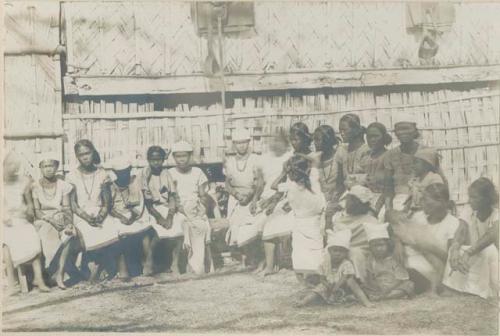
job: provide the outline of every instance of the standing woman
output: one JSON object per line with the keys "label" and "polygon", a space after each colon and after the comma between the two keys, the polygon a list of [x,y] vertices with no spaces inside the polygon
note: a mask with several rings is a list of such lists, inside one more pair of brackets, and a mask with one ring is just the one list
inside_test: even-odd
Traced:
{"label": "standing woman", "polygon": [[33,199],[36,219],[34,223],[37,228],[41,240],[43,253],[45,258],[45,267],[53,277],[56,282],[58,287],[62,289],[66,288],[63,281],[64,269],[70,253],[75,254],[79,248],[78,240],[76,236],[76,231],[73,225],[73,215],[71,209],[70,198],[70,194],[73,188],[71,184],[63,180],[56,175],[59,166],[59,162],[55,153],[46,153],[39,164],[42,176],[39,180],[34,182],[31,188],[31,195]]}
{"label": "standing woman", "polygon": [[164,162],[167,157],[167,152],[162,148],[158,146],[150,146],[147,151],[148,166],[143,169],[142,176],[142,186],[145,200],[145,204],[147,211],[144,215],[143,221],[152,226],[156,234],[153,238],[151,244],[151,249],[147,255],[142,274],[148,276],[153,274],[153,263],[152,252],[160,239],[170,239],[174,246],[172,253],[172,262],[171,269],[175,275],[180,274],[178,265],[179,255],[182,248],[182,240],[184,235],[183,222],[183,216],[176,213],[176,189],[168,169],[163,167]]}
{"label": "standing woman", "polygon": [[308,280],[307,276],[313,274],[318,274],[319,268],[322,261],[323,243],[323,236],[321,232],[321,228],[323,220],[322,216],[326,205],[325,199],[317,179],[312,179],[310,175],[313,168],[310,161],[306,158],[295,155],[287,162],[287,181],[281,184],[279,178],[273,185],[273,189],[287,193],[287,198],[293,215],[292,220],[292,257],[293,267],[299,281],[303,283]]}
{"label": "standing woman", "polygon": [[14,292],[15,280],[14,269],[22,264],[31,263],[34,275],[33,285],[37,287],[43,292],[50,291],[43,281],[41,257],[42,253],[40,239],[35,228],[28,220],[33,218],[33,211],[28,203],[31,182],[30,178],[18,176],[21,165],[21,160],[16,153],[11,152],[4,158],[3,167],[3,186],[4,190],[3,201],[3,251],[6,265],[8,282],[11,292]]}
{"label": "standing woman", "polygon": [[[224,164],[224,173],[226,177],[226,189],[230,196],[228,203],[228,215],[230,226],[227,236],[228,245],[236,245],[242,250],[242,267],[245,267],[252,250],[250,243],[254,242],[258,238],[262,231],[262,219],[256,216],[257,206],[257,202],[262,191],[263,181],[261,170],[258,166],[258,156],[252,153],[249,146],[251,138],[248,129],[237,129],[233,131],[233,145],[236,152],[236,156],[228,157]],[[256,192],[260,189],[260,193]],[[255,256],[254,252],[251,256]]]}
{"label": "standing woman", "polygon": [[92,142],[83,138],[75,144],[74,148],[75,154],[79,162],[79,166],[68,174],[66,180],[73,185],[73,190],[71,194],[71,205],[74,215],[74,224],[79,232],[86,256],[91,263],[91,269],[90,280],[95,281],[105,261],[111,262],[109,251],[104,251],[103,248],[110,246],[118,241],[119,224],[108,216],[111,205],[110,180],[107,173],[100,165],[100,157]]}
{"label": "standing woman", "polygon": [[362,166],[361,163],[364,156],[368,155],[370,148],[366,145],[364,140],[365,128],[361,125],[359,117],[354,114],[346,114],[340,119],[339,128],[342,138],[345,144],[339,147],[335,156],[336,163],[341,167],[342,175],[342,179],[346,188],[348,189],[354,185],[358,184],[363,185],[366,183],[366,172]]}
{"label": "standing woman", "polygon": [[343,194],[345,188],[339,178],[338,164],[334,161],[334,156],[336,152],[336,147],[339,142],[332,127],[328,125],[320,125],[315,131],[313,136],[316,152],[320,153],[318,164],[319,181],[326,200],[325,219],[325,229],[330,229],[333,227],[332,218],[339,206],[338,204],[340,196]]}
{"label": "standing woman", "polygon": [[382,123],[374,122],[367,127],[366,136],[368,146],[370,149],[367,155],[363,156],[360,164],[362,168],[367,174],[365,186],[369,188],[373,194],[372,207],[377,216],[385,202],[385,176],[384,159],[387,152],[386,146],[392,142],[392,138],[388,133],[386,128]]}

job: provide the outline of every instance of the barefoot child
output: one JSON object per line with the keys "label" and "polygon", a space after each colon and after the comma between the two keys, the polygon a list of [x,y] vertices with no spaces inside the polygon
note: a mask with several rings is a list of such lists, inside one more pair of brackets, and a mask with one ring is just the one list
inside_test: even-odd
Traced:
{"label": "barefoot child", "polygon": [[[207,256],[210,257],[210,252],[209,247],[211,235],[211,229],[208,218],[206,213],[206,209],[203,205],[200,200],[189,200],[184,203],[183,208],[186,218],[185,222],[187,233],[184,240],[184,247],[189,251],[188,258],[188,264],[192,272],[196,274],[201,274],[205,273],[207,268],[206,265]],[[209,257],[209,272],[213,271],[213,265],[212,261]]]}
{"label": "barefoot child", "polygon": [[73,216],[70,205],[70,194],[73,188],[70,184],[57,177],[56,173],[59,166],[59,162],[55,153],[46,153],[39,164],[42,176],[38,181],[34,182],[31,188],[31,195],[33,199],[36,219],[34,223],[37,228],[41,240],[43,253],[45,258],[45,267],[56,282],[58,287],[62,289],[66,288],[63,281],[64,269],[70,253],[75,254],[79,248],[78,240],[76,236],[76,231],[73,225]]}
{"label": "barefoot child", "polygon": [[21,160],[17,153],[11,152],[4,158],[3,167],[3,189],[3,249],[7,272],[7,276],[10,293],[15,293],[15,280],[14,269],[19,266],[26,264],[32,264],[34,274],[33,285],[43,292],[50,291],[43,281],[41,257],[42,252],[40,239],[35,228],[28,220],[33,214],[27,203],[27,197],[31,183],[31,179],[19,175],[21,164]]}
{"label": "barefoot child", "polygon": [[126,256],[129,251],[130,240],[126,238],[138,235],[142,235],[142,247],[145,259],[143,267],[143,271],[152,264],[152,253],[150,241],[150,237],[146,232],[151,226],[145,221],[141,220],[144,210],[144,200],[141,188],[142,187],[140,177],[131,174],[132,167],[130,162],[125,158],[121,157],[114,160],[112,167],[114,178],[110,188],[111,192],[112,206],[110,215],[115,218],[120,225],[119,234],[123,249],[119,259],[119,271],[125,279],[129,277],[126,260]]}
{"label": "barefoot child", "polygon": [[[172,147],[172,153],[176,163],[176,167],[168,169],[176,192],[176,207],[181,214],[186,215],[186,206],[189,206],[188,202],[197,202],[202,200],[205,194],[205,190],[208,180],[204,172],[199,167],[193,167],[191,161],[193,149],[192,145],[184,141],[176,142]],[[201,270],[198,257],[202,255],[204,261],[205,249],[205,245],[199,244],[191,246],[192,251],[189,258],[188,263],[196,266],[192,269],[196,272]],[[199,236],[195,237],[194,233],[199,233],[192,225],[184,218],[182,227],[184,231],[184,240],[186,243],[198,241]],[[178,261],[178,256],[182,247],[183,239],[177,239],[172,262]],[[206,236],[210,232],[204,232]]]}
{"label": "barefoot child", "polygon": [[[176,190],[171,176],[168,170],[163,167],[164,162],[167,157],[167,152],[162,148],[158,146],[150,146],[147,151],[148,166],[143,169],[142,176],[142,185],[147,213],[144,214],[143,221],[149,224],[154,230],[156,234],[151,241],[151,250],[152,252],[160,239],[168,239],[174,244],[174,248],[172,252],[172,264],[171,268],[175,275],[181,274],[179,272],[178,259],[184,234],[183,215],[176,213]],[[153,263],[152,256],[149,256],[144,266],[143,275],[148,276],[153,275]]]}
{"label": "barefoot child", "polygon": [[407,298],[412,298],[414,291],[414,283],[410,281],[408,272],[396,259],[393,254],[391,241],[387,229],[388,224],[378,224],[374,225],[366,225],[365,229],[368,237],[370,252],[367,262],[367,279],[363,287],[371,301]]}
{"label": "barefoot child", "polygon": [[320,284],[315,287],[310,294],[306,295],[296,306],[300,307],[308,305],[321,301],[328,304],[341,304],[349,301],[349,295],[352,293],[358,301],[368,308],[373,306],[368,299],[356,280],[356,272],[353,263],[348,259],[351,236],[350,230],[334,231],[328,230],[328,241],[323,261],[320,267]]}

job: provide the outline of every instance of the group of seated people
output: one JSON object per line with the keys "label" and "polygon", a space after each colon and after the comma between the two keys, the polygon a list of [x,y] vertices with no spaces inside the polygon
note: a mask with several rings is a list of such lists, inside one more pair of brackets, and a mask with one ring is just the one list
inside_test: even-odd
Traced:
{"label": "group of seated people", "polygon": [[[278,272],[277,247],[285,240],[291,240],[292,266],[299,282],[311,290],[297,300],[298,306],[321,302],[336,304],[354,300],[368,307],[377,300],[409,298],[424,290],[441,295],[466,293],[488,298],[498,296],[498,194],[492,182],[483,176],[469,186],[469,202],[458,216],[450,196],[446,178],[440,168],[438,151],[422,145],[416,122],[410,116],[401,115],[394,122],[394,132],[400,144],[392,149],[386,149],[393,139],[383,124],[375,122],[364,128],[356,114],[345,114],[338,123],[341,140],[330,125],[321,125],[311,134],[306,124],[300,122],[293,124],[288,133],[279,132],[269,137],[268,152],[258,155],[252,152],[250,131],[241,127],[232,131],[234,155],[226,155],[224,161],[225,191],[228,195],[226,218],[221,218],[221,198],[216,195],[204,172],[192,163],[193,146],[185,141],[176,142],[168,151],[156,145],[147,149],[148,166],[136,171],[125,157],[114,158],[108,170],[103,168],[98,152],[90,140],[80,140],[73,146],[79,165],[64,177],[58,175],[59,161],[49,152],[39,163],[41,178],[37,180],[20,175],[21,158],[13,151],[4,158],[4,257],[8,282],[13,292],[16,288],[15,267],[31,263],[33,270],[33,285],[44,291],[49,291],[48,280],[62,289],[66,288],[65,273],[78,275],[91,282],[99,281],[103,275],[129,280],[127,255],[134,254],[142,256],[142,276],[152,276],[155,272],[153,252],[160,241],[166,241],[171,259],[171,272],[178,274],[182,251],[187,251],[187,270],[199,274],[214,271],[211,246],[218,235],[227,246],[241,255],[241,267],[267,277]],[[172,153],[176,166],[166,169],[164,162]],[[140,240],[142,249],[130,243],[132,239]],[[76,261],[78,253],[82,256],[78,266]]]}

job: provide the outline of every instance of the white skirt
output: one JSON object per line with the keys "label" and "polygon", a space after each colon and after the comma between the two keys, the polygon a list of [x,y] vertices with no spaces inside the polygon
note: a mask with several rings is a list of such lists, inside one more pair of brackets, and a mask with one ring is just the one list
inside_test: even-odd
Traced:
{"label": "white skirt", "polygon": [[42,252],[40,239],[35,227],[25,219],[21,218],[11,218],[12,222],[12,226],[3,225],[3,243],[8,247],[14,267],[16,267],[33,259]]}
{"label": "white skirt", "polygon": [[[119,237],[118,235],[122,225],[118,224],[116,220],[108,215],[103,222],[100,227],[96,227],[92,226],[76,215],[74,217],[74,223],[82,238],[85,248],[85,250],[90,251],[102,248],[110,245],[118,241]],[[82,210],[91,215],[97,215],[100,209],[99,207],[91,207]]]}
{"label": "white skirt", "polygon": [[[470,258],[470,265],[469,272],[466,274],[456,271],[451,272],[451,268],[449,258],[444,273],[443,284],[457,291],[476,295],[486,299],[498,295],[498,251],[495,246],[491,245]],[[462,246],[461,251],[462,253],[469,246]]]}
{"label": "white skirt", "polygon": [[273,212],[273,213],[266,217],[263,226],[262,240],[270,240],[276,238],[289,236],[292,233],[294,218],[292,211],[288,212],[288,213],[283,210],[282,207],[286,202],[286,200],[283,200],[278,203]]}
{"label": "white skirt", "polygon": [[53,225],[43,220],[36,220],[35,225],[38,229],[38,234],[40,238],[42,247],[42,251],[45,258],[45,268],[49,268],[49,267],[59,250],[72,236],[65,234],[64,231],[59,232],[55,229]]}
{"label": "white skirt", "polygon": [[230,196],[228,208],[230,209],[229,219],[230,229],[231,230],[229,242],[229,246],[236,245],[239,247],[245,246],[260,237],[263,227],[265,216],[264,212],[254,216],[251,214],[249,205],[245,206],[241,206],[235,198],[231,197]]}
{"label": "white skirt", "polygon": [[[183,225],[184,227],[185,216],[179,213],[175,213],[173,220],[173,226],[169,229],[165,229],[162,225],[157,224],[156,220],[146,209],[141,219],[144,224],[154,229],[160,239],[176,238],[184,236],[184,232]],[[155,205],[155,209],[165,218],[167,217],[169,210],[168,205],[158,204],[160,205]]]}
{"label": "white skirt", "polygon": [[292,261],[294,271],[298,273],[318,273],[320,265],[323,259],[323,237],[320,231],[322,216],[318,215],[313,217],[298,218],[294,217],[292,236]]}

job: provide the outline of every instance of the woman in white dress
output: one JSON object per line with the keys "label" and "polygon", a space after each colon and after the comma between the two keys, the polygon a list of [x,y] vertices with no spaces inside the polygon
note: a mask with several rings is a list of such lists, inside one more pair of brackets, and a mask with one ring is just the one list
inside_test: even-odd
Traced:
{"label": "woman in white dress", "polygon": [[10,292],[14,293],[16,284],[14,268],[29,263],[32,265],[34,274],[33,285],[39,288],[41,292],[50,291],[43,281],[41,256],[42,252],[40,239],[35,228],[28,220],[33,218],[33,212],[32,205],[28,204],[27,201],[32,181],[26,177],[19,176],[21,161],[20,157],[15,152],[10,152],[5,158],[3,164],[3,179],[4,183],[3,188],[3,247],[4,259],[6,266],[7,276]]}
{"label": "woman in white dress", "polygon": [[70,194],[73,188],[71,184],[63,180],[56,175],[59,166],[59,162],[55,153],[46,153],[39,164],[42,176],[40,179],[34,182],[31,188],[31,196],[33,199],[36,219],[34,223],[40,237],[42,245],[42,249],[45,259],[45,267],[52,276],[60,289],[66,289],[63,279],[66,265],[70,253],[75,256],[80,249],[76,235],[76,231],[73,225],[73,216],[70,203]]}
{"label": "woman in white dress", "polygon": [[476,295],[485,298],[498,298],[498,227],[499,223],[498,194],[493,183],[489,179],[482,177],[473,182],[469,188],[469,204],[464,210],[460,217],[462,221],[450,249],[450,255],[444,276],[443,284],[452,289],[457,291]]}
{"label": "woman in white dress", "polygon": [[228,203],[228,216],[230,228],[227,233],[227,241],[229,246],[236,246],[241,249],[242,255],[242,268],[246,267],[247,259],[250,255],[255,256],[255,253],[251,254],[252,250],[256,250],[250,244],[258,239],[262,231],[262,226],[265,213],[257,214],[257,202],[259,198],[258,190],[262,188],[263,182],[262,175],[259,165],[259,157],[251,152],[249,145],[251,138],[248,129],[237,129],[233,131],[232,138],[233,145],[236,151],[236,155],[226,158],[224,165],[224,173],[226,177],[226,189],[230,196]]}
{"label": "woman in white dress", "polygon": [[[159,240],[168,239],[168,245],[173,244],[171,269],[174,275],[179,275],[179,255],[182,248],[182,244],[184,235],[184,217],[181,213],[176,213],[176,189],[169,171],[163,165],[167,157],[167,152],[162,148],[158,146],[150,146],[147,151],[148,166],[143,169],[141,178],[146,210],[142,220],[153,228],[156,234],[151,241],[151,251],[153,251]],[[149,256],[143,270],[143,274],[148,276],[153,274],[153,263],[152,256]]]}
{"label": "woman in white dress", "polygon": [[[96,281],[105,262],[113,263],[112,254],[104,249],[118,242],[120,225],[108,215],[111,205],[110,182],[109,176],[100,165],[100,156],[91,141],[83,139],[75,144],[74,148],[76,156],[79,162],[79,166],[67,175],[66,180],[74,186],[71,195],[71,205],[74,215],[74,224],[79,233],[81,243],[85,251],[83,261],[83,266],[91,266],[90,281]],[[85,261],[91,261],[88,265]]]}
{"label": "woman in white dress", "polygon": [[318,174],[316,169],[311,167],[311,162],[305,158],[295,155],[287,163],[288,180],[282,184],[277,181],[273,184],[273,189],[287,193],[287,199],[292,210],[292,256],[293,268],[296,273],[298,279],[302,282],[307,280],[307,276],[311,274],[317,274],[322,261],[323,251],[323,237],[321,228],[324,222],[324,212],[326,205],[325,199],[318,181]]}

